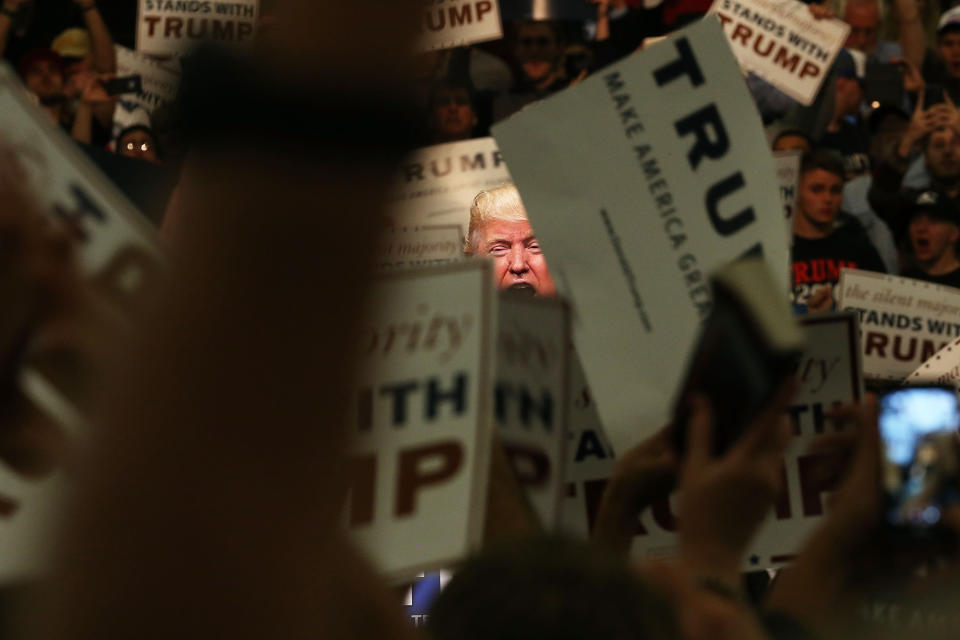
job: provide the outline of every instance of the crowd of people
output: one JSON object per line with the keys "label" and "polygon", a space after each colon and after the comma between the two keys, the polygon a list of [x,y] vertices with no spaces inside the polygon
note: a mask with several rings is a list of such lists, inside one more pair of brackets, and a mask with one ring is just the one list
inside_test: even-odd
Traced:
{"label": "crowd of people", "polygon": [[[23,637],[86,638],[118,636],[407,638],[421,632],[439,640],[469,638],[725,639],[956,636],[957,573],[948,546],[909,544],[883,536],[880,439],[874,402],[835,410],[832,429],[817,446],[833,452],[840,481],[827,514],[786,570],[743,575],[749,544],[783,488],[782,457],[794,429],[786,416],[798,382],[784,383],[728,451],[714,449],[714,410],[703,396],[689,397],[689,424],[671,426],[619,455],[587,542],[544,534],[498,444],[494,446],[483,549],[457,568],[420,631],[409,626],[393,589],[354,548],[339,523],[348,481],[345,386],[356,366],[351,350],[387,193],[398,161],[415,147],[487,137],[491,125],[704,16],[710,0],[590,0],[590,20],[507,20],[503,40],[411,56],[421,2],[396,0],[374,7],[280,0],[260,6],[268,24],[253,58],[206,51],[183,63],[183,89],[175,106],[150,114],[151,120],[116,130],[117,98],[105,90],[118,69],[112,33],[131,34],[135,25],[105,20],[95,0],[60,0],[54,21],[41,13],[55,1],[1,0],[0,43],[40,111],[79,145],[173,168],[179,180],[159,222],[169,243],[169,271],[152,296],[122,319],[104,308],[80,276],[70,234],[45,218],[28,186],[21,157],[0,145],[0,285],[8,302],[0,312],[0,461],[29,477],[42,477],[58,464],[74,468],[76,486],[52,572],[35,583],[0,587],[0,624]],[[773,152],[802,153],[792,228],[792,304],[799,315],[834,309],[841,268],[852,267],[960,287],[960,8],[923,0],[851,0],[808,6],[813,18],[849,23],[851,33],[812,106],[802,106],[757,75],[745,76]],[[476,195],[463,248],[466,257],[491,259],[497,288],[534,296],[555,297],[557,287],[515,186],[506,185]],[[79,448],[20,392],[19,373],[27,363],[43,365],[74,394],[97,429]],[[628,554],[640,513],[675,490],[679,499],[678,558],[635,563]],[[920,616],[883,627],[862,613],[880,593]],[[949,537],[960,536],[956,505],[941,518]],[[675,450],[669,429],[685,429],[686,450]]]}

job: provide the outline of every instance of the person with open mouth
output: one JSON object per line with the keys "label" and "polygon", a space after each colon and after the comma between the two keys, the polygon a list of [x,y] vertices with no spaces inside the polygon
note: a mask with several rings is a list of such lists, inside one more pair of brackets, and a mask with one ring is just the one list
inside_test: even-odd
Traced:
{"label": "person with open mouth", "polygon": [[531,226],[517,188],[511,183],[477,195],[471,208],[469,228],[464,247],[464,254],[471,257],[484,257],[492,259],[494,266],[494,279],[499,289],[512,291],[531,296],[551,297],[556,295],[556,288],[542,251]]}
{"label": "person with open mouth", "polygon": [[904,218],[908,223],[908,233],[913,266],[902,273],[907,277],[943,285],[960,288],[960,261],[957,256],[957,243],[960,238],[960,208],[956,202],[938,190],[928,189],[906,193]]}

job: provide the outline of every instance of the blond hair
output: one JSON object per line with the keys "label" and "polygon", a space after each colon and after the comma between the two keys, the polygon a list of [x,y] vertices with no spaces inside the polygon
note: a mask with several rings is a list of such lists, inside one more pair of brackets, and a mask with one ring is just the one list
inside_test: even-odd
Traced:
{"label": "blond hair", "polygon": [[506,184],[491,190],[480,192],[474,199],[470,212],[470,219],[468,232],[464,240],[463,253],[468,256],[472,256],[478,251],[483,227],[490,222],[496,221],[509,222],[527,222],[528,218],[517,188],[512,184]]}

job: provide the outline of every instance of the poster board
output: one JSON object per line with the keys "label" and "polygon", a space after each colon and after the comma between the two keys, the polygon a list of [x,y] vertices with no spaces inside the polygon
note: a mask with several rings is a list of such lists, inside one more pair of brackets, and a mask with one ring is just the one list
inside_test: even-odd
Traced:
{"label": "poster board", "polygon": [[569,426],[567,434],[566,495],[563,508],[563,528],[566,533],[582,539],[589,539],[605,486],[616,468],[613,450],[604,432],[593,395],[590,390],[579,356],[571,348],[570,353],[570,392],[568,398]]}
{"label": "poster board", "polygon": [[[94,290],[121,310],[147,292],[162,270],[162,257],[152,228],[63,132],[30,102],[15,73],[6,64],[0,64],[0,138],[14,153],[24,173],[24,179],[45,214],[56,220],[69,222],[74,226],[78,263],[82,274],[92,282]],[[0,584],[35,578],[46,570],[50,555],[51,534],[55,529],[61,501],[67,486],[62,470],[57,469],[41,478],[25,478],[0,461]],[[21,389],[37,404],[57,419],[70,437],[83,437],[84,433],[69,430],[84,426],[83,421],[70,402],[32,368],[20,373]]]}
{"label": "poster board", "polygon": [[489,264],[480,260],[430,269],[400,272],[378,278],[371,289],[360,335],[360,374],[351,397],[354,422],[350,470],[351,488],[343,517],[353,539],[383,573],[395,580],[411,579],[421,572],[450,567],[479,545],[482,538],[492,439],[491,401],[494,364],[496,297]]}
{"label": "poster board", "polygon": [[462,237],[466,235],[469,225],[469,212],[477,193],[511,182],[511,177],[495,140],[488,137],[424,147],[413,152],[402,164],[389,197],[388,222],[396,227],[424,225],[458,225]]}
{"label": "poster board", "polygon": [[623,451],[644,435],[635,425],[652,430],[665,423],[697,331],[713,305],[707,279],[710,271],[744,254],[761,252],[784,291],[788,286],[788,247],[781,217],[761,214],[782,209],[776,178],[760,119],[717,21],[702,21],[493,126],[493,132],[513,175],[558,287],[574,306],[574,338],[614,451]]}
{"label": "poster board", "polygon": [[802,154],[801,150],[789,150],[791,151],[773,152],[774,164],[782,202],[784,208],[788,235],[792,242],[793,226],[793,216],[798,204],[800,173]]}
{"label": "poster board", "polygon": [[744,72],[753,72],[802,104],[808,106],[812,104],[833,62],[846,40],[851,27],[840,19],[814,19],[806,5],[796,0],[715,0],[708,13],[716,16],[722,24],[732,50]]}
{"label": "poster board", "polygon": [[247,47],[253,43],[259,19],[259,0],[139,0],[138,5],[136,40],[136,49],[139,53],[162,57],[186,55],[195,45],[207,40],[233,47]]}
{"label": "poster board", "polygon": [[520,486],[544,529],[551,532],[559,527],[562,513],[561,505],[566,486],[564,473],[567,426],[568,375],[567,370],[570,339],[568,307],[558,299],[539,299],[505,292],[500,294],[498,313],[497,357],[493,407],[499,440],[512,466]]}
{"label": "poster board", "polygon": [[112,139],[116,137],[124,128],[140,124],[150,126],[154,111],[159,107],[172,103],[176,97],[180,81],[180,74],[144,55],[120,45],[115,45],[117,69],[116,76],[122,77],[137,75],[141,77],[141,91],[135,94],[123,94],[119,96],[115,109]]}
{"label": "poster board", "polygon": [[853,269],[842,269],[838,286],[838,309],[858,312],[862,330],[862,347],[864,374],[868,377],[901,382],[960,334],[960,290],[917,280]]}
{"label": "poster board", "polygon": [[[775,568],[789,563],[809,533],[815,529],[823,518],[827,494],[836,487],[839,477],[824,473],[824,465],[833,462],[831,454],[807,454],[807,449],[818,436],[833,429],[825,420],[827,412],[837,406],[860,401],[863,396],[863,380],[860,370],[858,329],[856,313],[835,313],[803,317],[801,321],[808,345],[801,359],[797,374],[800,382],[799,391],[789,409],[794,435],[784,455],[785,490],[752,541],[743,566],[744,570]],[[672,498],[655,504],[641,515],[638,533],[634,538],[631,553],[636,557],[667,557],[677,554],[676,520],[683,517],[676,509],[676,500]]]}
{"label": "poster board", "polygon": [[503,33],[498,0],[431,0],[423,4],[422,29],[418,47],[423,51],[429,51],[463,46],[503,38]]}
{"label": "poster board", "polygon": [[412,268],[424,268],[457,262],[463,259],[463,237],[460,225],[424,225],[413,227],[393,227],[383,230],[380,235],[376,259],[378,271],[389,271]]}

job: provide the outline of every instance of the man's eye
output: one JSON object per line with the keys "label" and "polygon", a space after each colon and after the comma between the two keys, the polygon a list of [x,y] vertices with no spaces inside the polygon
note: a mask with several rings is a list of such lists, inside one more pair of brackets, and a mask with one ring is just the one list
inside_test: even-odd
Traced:
{"label": "man's eye", "polygon": [[503,255],[507,252],[507,248],[503,246],[493,246],[489,251],[490,254],[495,255]]}
{"label": "man's eye", "polygon": [[528,249],[535,252],[540,252],[540,247],[538,243],[534,243],[530,245],[529,245]]}

